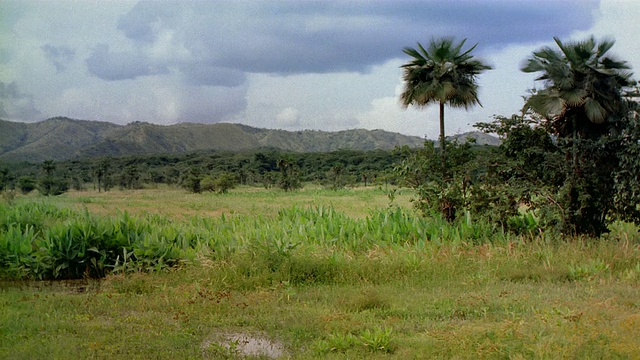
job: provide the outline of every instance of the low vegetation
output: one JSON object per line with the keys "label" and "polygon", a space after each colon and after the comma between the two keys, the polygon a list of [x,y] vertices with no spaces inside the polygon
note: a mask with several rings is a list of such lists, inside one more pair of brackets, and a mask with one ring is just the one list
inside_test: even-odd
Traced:
{"label": "low vegetation", "polygon": [[[192,194],[169,188],[104,193],[72,191],[57,197],[16,195],[11,205],[0,205],[0,258],[2,262],[0,357],[9,358],[105,357],[122,355],[134,358],[162,357],[195,358],[245,358],[246,344],[270,344],[288,358],[457,358],[500,357],[550,358],[567,357],[639,357],[640,251],[638,229],[633,225],[616,222],[602,239],[551,237],[537,231],[515,235],[468,216],[452,223],[443,219],[418,216],[409,203],[412,193],[400,190],[394,193],[375,187],[337,191],[310,186],[294,192],[244,187],[227,194]],[[14,281],[27,278],[81,278],[73,281]],[[268,358],[270,353],[257,351],[251,356]]]}

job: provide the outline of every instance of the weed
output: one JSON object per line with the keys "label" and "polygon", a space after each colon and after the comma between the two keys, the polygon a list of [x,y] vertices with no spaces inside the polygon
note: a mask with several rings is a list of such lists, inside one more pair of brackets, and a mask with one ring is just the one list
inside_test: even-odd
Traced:
{"label": "weed", "polygon": [[363,331],[359,338],[361,342],[362,346],[369,350],[374,352],[378,352],[393,353],[395,350],[395,345],[393,341],[393,330],[389,328],[390,329],[384,329],[378,327],[372,330],[368,329]]}
{"label": "weed", "polygon": [[580,280],[584,279],[589,280],[602,276],[609,272],[610,266],[600,259],[590,260],[590,261],[586,263],[571,265],[570,264],[568,268],[569,272],[569,278],[572,280]]}
{"label": "weed", "polygon": [[210,342],[207,347],[203,350],[203,358],[220,359],[235,359],[240,356],[240,352],[238,349],[239,344],[239,340],[233,340],[235,341],[230,341],[226,344],[219,344],[215,342]]}
{"label": "weed", "polygon": [[323,354],[333,352],[343,353],[359,345],[360,340],[355,336],[349,333],[332,333],[325,339],[318,340],[314,345],[314,348],[317,353]]}

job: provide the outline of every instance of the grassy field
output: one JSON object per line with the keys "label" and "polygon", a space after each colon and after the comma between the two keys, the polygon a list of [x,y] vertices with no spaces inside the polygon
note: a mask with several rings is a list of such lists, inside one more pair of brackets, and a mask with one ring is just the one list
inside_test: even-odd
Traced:
{"label": "grassy field", "polygon": [[[332,191],[309,187],[293,193],[244,187],[225,195],[195,194],[168,188],[106,193],[74,192],[50,199],[36,196],[17,197],[13,206],[2,205],[0,230],[5,239],[33,236],[33,244],[45,244],[59,234],[106,233],[121,225],[140,243],[132,247],[136,261],[129,265],[119,263],[105,279],[62,281],[3,281],[0,285],[0,359],[110,358],[123,355],[129,358],[231,359],[240,358],[342,359],[519,358],[640,359],[640,241],[637,227],[618,223],[603,239],[560,239],[542,234],[509,235],[468,218],[454,225],[418,216],[410,207],[410,192],[396,192],[392,203],[386,190],[374,188]],[[165,262],[152,261],[161,247]],[[39,255],[29,261],[46,259]]]}

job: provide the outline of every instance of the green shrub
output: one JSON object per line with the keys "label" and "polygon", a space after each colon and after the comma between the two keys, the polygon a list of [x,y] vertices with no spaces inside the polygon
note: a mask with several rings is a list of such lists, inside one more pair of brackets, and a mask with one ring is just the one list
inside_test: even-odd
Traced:
{"label": "green shrub", "polygon": [[27,194],[36,189],[36,181],[34,177],[30,176],[23,176],[19,178],[17,183],[18,187],[22,193],[23,194]]}

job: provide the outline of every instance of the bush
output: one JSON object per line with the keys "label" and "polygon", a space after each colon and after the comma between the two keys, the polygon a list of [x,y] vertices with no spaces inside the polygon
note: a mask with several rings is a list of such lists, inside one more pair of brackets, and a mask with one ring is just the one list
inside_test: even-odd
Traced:
{"label": "bush", "polygon": [[228,173],[223,173],[216,178],[213,182],[214,190],[219,193],[226,193],[232,189],[236,187],[237,181],[236,177],[232,174]]}
{"label": "bush", "polygon": [[46,176],[41,180],[38,188],[41,194],[47,196],[53,195],[54,196],[60,195],[64,193],[69,189],[69,185],[65,179]]}
{"label": "bush", "polygon": [[216,192],[220,194],[225,193],[232,189],[234,189],[237,184],[237,180],[236,176],[230,173],[223,173],[215,177],[207,176],[202,179],[200,183],[200,187],[201,191],[207,191]]}

